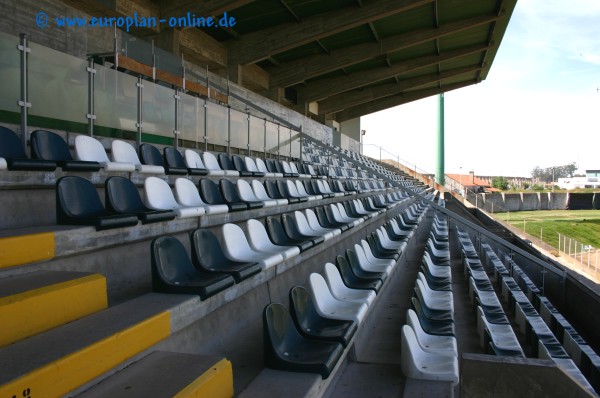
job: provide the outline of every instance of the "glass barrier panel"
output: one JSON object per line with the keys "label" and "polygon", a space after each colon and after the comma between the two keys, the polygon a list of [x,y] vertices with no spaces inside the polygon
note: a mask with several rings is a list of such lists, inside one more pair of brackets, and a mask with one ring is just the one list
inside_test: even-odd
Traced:
{"label": "glass barrier panel", "polygon": [[20,112],[20,108],[18,104],[20,97],[20,51],[16,50],[19,43],[19,38],[8,34],[0,33],[0,87],[2,87],[2,95],[0,95],[0,110],[15,112]]}
{"label": "glass barrier panel", "polygon": [[280,129],[279,140],[280,148],[279,152],[281,156],[289,157],[290,155],[291,130],[287,127],[281,126]]}
{"label": "glass barrier panel", "polygon": [[28,43],[31,50],[28,57],[28,98],[32,105],[28,112],[33,115],[74,122],[87,123],[86,115],[88,110],[88,73],[86,69],[88,65],[87,61],[48,48],[35,43]]}
{"label": "glass barrier panel", "polygon": [[232,109],[231,112],[231,119],[230,123],[231,129],[231,146],[240,149],[247,150],[248,146],[248,114]]}
{"label": "glass barrier panel", "polygon": [[267,154],[277,155],[278,151],[278,125],[274,123],[267,121],[266,138],[266,150]]}
{"label": "glass barrier panel", "polygon": [[228,132],[228,108],[211,102],[207,102],[208,109],[207,115],[208,117],[207,123],[208,129],[207,134],[209,143],[214,145],[227,146]]}
{"label": "glass barrier panel", "polygon": [[301,143],[300,136],[300,132],[293,130],[292,130],[291,151],[291,157],[295,159],[300,159],[300,147]]}
{"label": "glass barrier panel", "polygon": [[181,59],[170,53],[162,49],[155,47],[154,49],[156,68],[169,73],[176,76],[182,77],[183,73],[182,68],[182,64]]}
{"label": "glass barrier panel", "polygon": [[142,98],[142,129],[144,133],[173,137],[173,132],[175,128],[175,99],[174,101],[175,90],[146,81],[143,83]]}
{"label": "glass barrier panel", "polygon": [[123,33],[122,36],[122,53],[128,57],[134,59],[143,64],[151,66],[153,65],[152,44],[134,36]]}
{"label": "glass barrier panel", "polygon": [[[264,119],[260,119],[251,115],[250,120],[250,151],[256,152],[263,153],[264,149],[264,133],[265,123]],[[256,153],[252,155],[257,156]]]}
{"label": "glass barrier panel", "polygon": [[184,140],[195,142],[199,142],[203,141],[204,131],[204,106],[205,100],[185,94],[180,94],[181,98],[180,103],[180,113],[179,117],[180,129],[180,138]]}
{"label": "glass barrier panel", "polygon": [[136,123],[137,121],[137,78],[105,67],[100,65],[96,65],[95,85],[94,98],[95,104],[96,124],[105,127],[133,131],[137,131]]}

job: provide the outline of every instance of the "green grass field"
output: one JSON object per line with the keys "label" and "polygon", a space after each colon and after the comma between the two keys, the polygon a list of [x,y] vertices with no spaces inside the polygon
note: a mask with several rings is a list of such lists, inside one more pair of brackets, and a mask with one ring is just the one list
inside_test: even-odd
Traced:
{"label": "green grass field", "polygon": [[512,225],[537,238],[542,238],[543,241],[552,246],[558,248],[558,233],[565,235],[586,245],[591,245],[596,248],[600,248],[600,210],[554,210],[552,211],[532,211],[501,213],[495,213],[494,217],[505,222],[507,221]]}

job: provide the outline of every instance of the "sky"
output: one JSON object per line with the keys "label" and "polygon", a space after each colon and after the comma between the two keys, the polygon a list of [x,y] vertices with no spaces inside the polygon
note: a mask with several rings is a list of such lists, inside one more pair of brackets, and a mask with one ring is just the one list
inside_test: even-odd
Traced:
{"label": "sky", "polygon": [[[478,84],[450,92],[445,95],[445,172],[466,174],[471,170],[482,176],[514,176],[531,177],[531,171],[536,167],[559,166],[574,162],[579,166],[578,173],[584,173],[586,169],[600,169],[600,0],[519,0],[486,80]],[[435,173],[438,98],[435,96],[362,117],[361,128],[367,131],[364,137],[366,155],[378,158],[382,146],[382,158],[398,158],[401,163],[415,165],[420,172]]]}

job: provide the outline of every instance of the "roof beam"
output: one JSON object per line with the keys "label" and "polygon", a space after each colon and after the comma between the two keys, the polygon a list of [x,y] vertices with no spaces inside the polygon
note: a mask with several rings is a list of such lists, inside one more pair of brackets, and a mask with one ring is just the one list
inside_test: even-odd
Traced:
{"label": "roof beam", "polygon": [[353,6],[326,12],[304,19],[301,23],[295,22],[284,23],[273,27],[246,34],[240,40],[232,41],[229,46],[229,53],[235,63],[241,64],[254,63],[276,54],[361,25],[398,13],[429,4],[435,0],[380,0],[372,1],[360,8]]}
{"label": "roof beam", "polygon": [[443,62],[488,50],[490,45],[479,44],[451,51],[444,52],[440,55],[429,55],[405,61],[389,67],[383,67],[373,68],[353,73],[347,76],[340,76],[316,81],[309,83],[304,87],[298,90],[299,96],[299,101],[308,102],[319,101],[334,95],[361,87],[399,75]]}
{"label": "roof beam", "polygon": [[403,49],[475,27],[496,21],[500,16],[493,14],[466,19],[442,25],[439,29],[432,28],[422,29],[394,36],[384,39],[379,43],[366,43],[338,50],[332,51],[330,55],[319,54],[283,64],[279,67],[269,69],[272,87],[286,87],[323,74],[392,52],[398,51]]}
{"label": "roof beam", "polygon": [[432,88],[388,97],[350,108],[335,114],[335,120],[339,123],[366,115],[372,113],[387,109],[417,100],[442,93],[444,93],[478,83],[478,81],[472,79],[462,82],[456,83],[446,86]]}
{"label": "roof beam", "polygon": [[198,17],[207,16],[218,16],[224,13],[241,7],[254,1],[255,0],[185,0],[179,1],[163,0],[160,2],[161,18],[166,19],[173,17],[181,17],[187,15],[187,13],[194,14]]}
{"label": "roof beam", "polygon": [[397,83],[393,83],[347,92],[327,98],[319,103],[319,113],[326,114],[338,112],[351,107],[389,96],[401,93],[404,91],[421,86],[464,74],[476,72],[482,68],[479,64],[471,66],[453,69],[440,73],[432,73],[407,79],[401,80]]}

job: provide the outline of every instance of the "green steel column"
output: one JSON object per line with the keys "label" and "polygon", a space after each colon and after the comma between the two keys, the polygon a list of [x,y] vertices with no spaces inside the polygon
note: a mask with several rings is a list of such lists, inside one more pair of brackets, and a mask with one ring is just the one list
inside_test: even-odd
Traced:
{"label": "green steel column", "polygon": [[438,117],[438,124],[437,147],[437,159],[436,172],[435,179],[437,183],[443,186],[445,183],[445,165],[444,152],[445,154],[444,145],[444,95],[442,92],[439,96]]}

